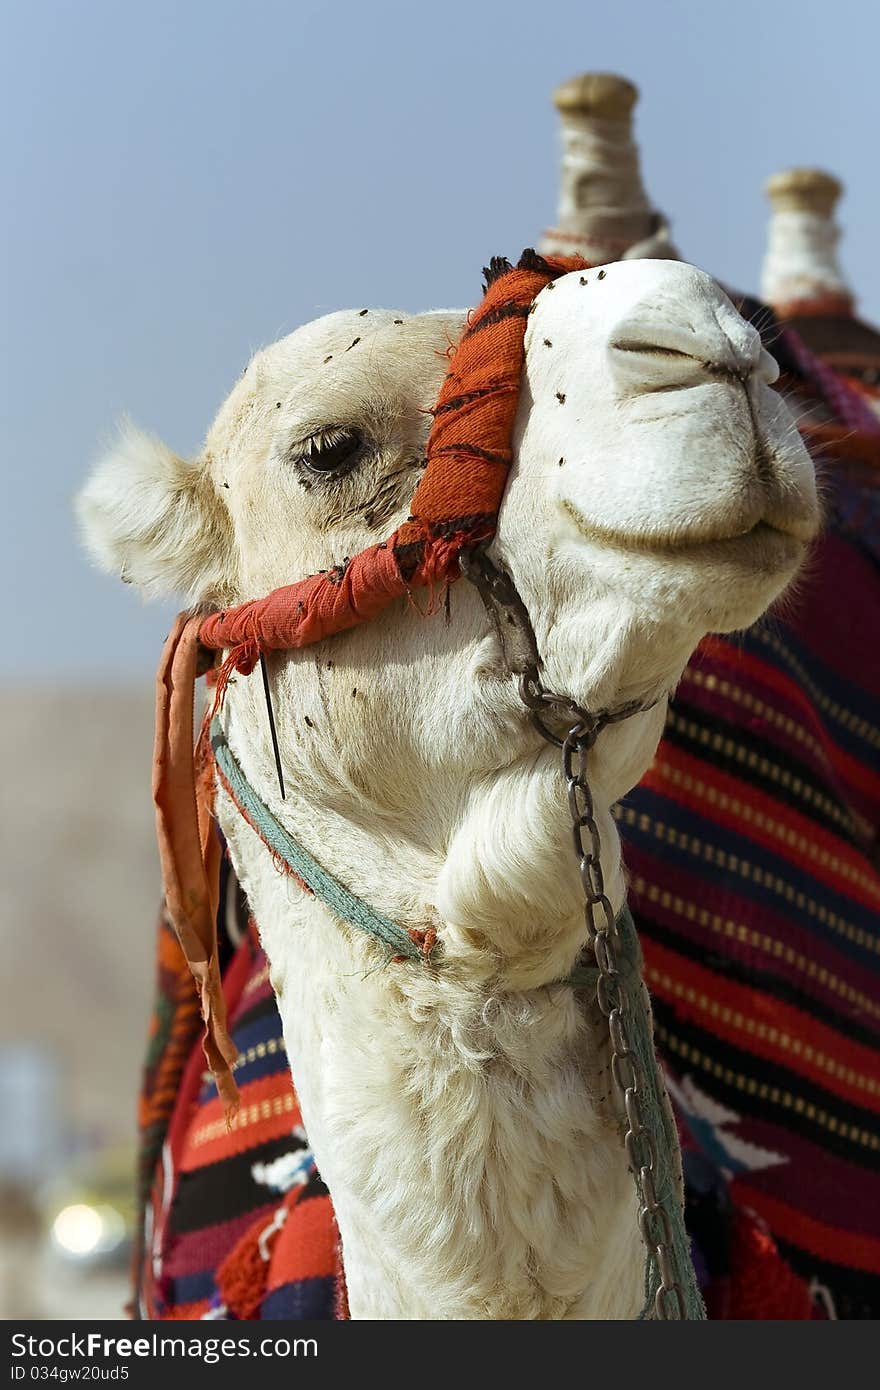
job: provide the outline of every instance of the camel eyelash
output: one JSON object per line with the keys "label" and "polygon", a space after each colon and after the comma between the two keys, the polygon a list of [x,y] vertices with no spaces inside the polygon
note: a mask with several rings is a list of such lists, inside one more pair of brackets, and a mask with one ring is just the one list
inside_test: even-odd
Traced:
{"label": "camel eyelash", "polygon": [[310,474],[337,478],[352,470],[361,459],[363,450],[363,437],[359,430],[341,426],[330,426],[314,433],[291,449],[290,458],[295,465]]}

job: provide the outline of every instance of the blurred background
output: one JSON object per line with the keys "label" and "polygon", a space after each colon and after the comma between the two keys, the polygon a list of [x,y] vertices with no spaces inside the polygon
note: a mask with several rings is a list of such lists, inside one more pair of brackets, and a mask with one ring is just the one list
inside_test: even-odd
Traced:
{"label": "blurred background", "polygon": [[152,674],[170,614],[89,569],[77,545],[70,498],[123,414],[158,433],[183,455],[193,450],[253,350],[326,310],[365,303],[409,310],[474,302],[490,255],[515,255],[557,217],[560,119],[550,99],[554,86],[585,68],[623,73],[640,87],[637,128],[645,180],[681,254],[736,288],[757,292],[769,216],[761,185],[774,169],[819,164],[844,182],[842,262],[865,319],[880,319],[877,170],[879,12],[854,0],[741,0],[734,8],[688,0],[633,0],[625,7],[559,0],[552,6],[457,0],[435,5],[202,0],[119,5],[108,0],[33,0],[4,8],[0,135],[6,196],[2,227],[2,370],[4,639],[0,646],[0,868],[0,1318],[119,1316],[125,1299],[137,1090],[151,996],[158,885],[149,794]]}

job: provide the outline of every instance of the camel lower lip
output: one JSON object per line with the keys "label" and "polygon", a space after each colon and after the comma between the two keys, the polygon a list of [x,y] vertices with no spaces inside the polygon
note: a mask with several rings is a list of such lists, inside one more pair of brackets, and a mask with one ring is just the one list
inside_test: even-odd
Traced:
{"label": "camel lower lip", "polygon": [[566,501],[564,505],[585,539],[631,552],[655,556],[710,557],[715,554],[719,559],[727,555],[733,558],[741,552],[745,554],[768,546],[796,553],[802,549],[805,542],[796,535],[761,520],[745,531],[736,534],[698,537],[680,536],[651,536],[622,533],[591,525],[571,502]]}

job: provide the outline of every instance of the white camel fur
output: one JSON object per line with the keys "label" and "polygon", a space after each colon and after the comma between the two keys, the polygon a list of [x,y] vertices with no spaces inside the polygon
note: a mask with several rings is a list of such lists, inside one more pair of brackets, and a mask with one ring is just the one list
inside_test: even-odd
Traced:
{"label": "white camel fur", "polygon": [[[248,778],[274,813],[350,891],[405,927],[438,928],[443,968],[381,964],[380,950],[275,870],[270,854],[222,794],[217,814],[262,934],[307,1131],[337,1214],[353,1318],[631,1318],[641,1307],[643,1266],[632,1186],[611,1101],[600,1015],[560,981],[584,945],[585,930],[557,753],[531,727],[476,592],[462,579],[452,588],[450,622],[401,603],[353,633],[269,661],[288,797],[280,800],[259,673],[237,678],[224,706],[229,740]],[[666,698],[702,635],[749,625],[793,578],[818,523],[813,468],[774,382],[775,364],[711,278],[680,262],[641,260],[568,275],[540,294],[529,322],[511,473],[491,554],[510,571],[534,623],[547,686],[594,710],[637,699],[655,707],[603,733],[591,759],[606,882],[616,911],[626,886],[611,807],[648,768],[663,727]],[[150,593],[185,593],[192,602],[223,605],[264,594],[379,541],[407,516],[449,347],[463,331],[463,313],[408,314],[369,310],[329,314],[256,355],[221,410],[197,459],[187,463],[147,436],[129,432],[93,475],[78,503],[87,542],[100,563]]]}

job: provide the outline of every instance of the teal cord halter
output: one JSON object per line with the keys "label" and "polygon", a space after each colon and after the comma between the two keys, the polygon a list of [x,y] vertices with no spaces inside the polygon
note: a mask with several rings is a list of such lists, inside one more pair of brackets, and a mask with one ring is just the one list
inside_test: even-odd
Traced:
{"label": "teal cord halter", "polygon": [[425,956],[418,944],[398,925],[353,895],[318,863],[308,851],[294,839],[263,802],[247,780],[229,745],[219,719],[215,715],[210,728],[211,746],[215,761],[239,808],[267,846],[335,915],[379,941],[393,957],[422,960]]}
{"label": "teal cord halter", "polygon": [[[686,1320],[704,1320],[705,1312],[692,1261],[680,1193],[680,1183],[673,1157],[678,1151],[677,1132],[655,1055],[651,1026],[642,983],[642,959],[636,928],[625,902],[614,923],[618,939],[617,957],[628,1016],[633,1020],[630,1041],[644,1079],[643,1110],[652,1132],[663,1137],[657,1147],[655,1181],[658,1202],[669,1220],[678,1269],[683,1271],[682,1294]],[[389,961],[403,959],[419,963],[424,968],[433,968],[421,946],[403,928],[352,894],[299,843],[276,818],[249,783],[229,745],[219,719],[216,715],[210,725],[211,748],[219,771],[240,811],[275,857],[297,876],[337,917],[382,943]],[[661,1280],[655,1257],[648,1251],[645,1263],[645,1302],[639,1319],[647,1318]],[[562,983],[576,990],[596,990],[599,972],[596,967],[577,964]]]}
{"label": "teal cord halter", "polygon": [[[404,958],[425,963],[428,955],[413,937],[397,924],[351,893],[302,846],[277,819],[251,786],[230,747],[219,719],[216,715],[210,725],[210,740],[214,759],[237,805],[269,850],[337,916],[381,943],[386,950],[389,960]],[[566,979],[559,981],[578,989],[589,988],[595,990],[598,978],[597,967],[577,964]]]}

